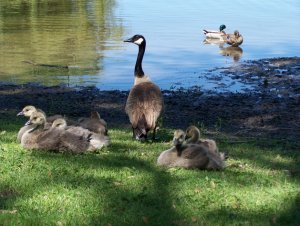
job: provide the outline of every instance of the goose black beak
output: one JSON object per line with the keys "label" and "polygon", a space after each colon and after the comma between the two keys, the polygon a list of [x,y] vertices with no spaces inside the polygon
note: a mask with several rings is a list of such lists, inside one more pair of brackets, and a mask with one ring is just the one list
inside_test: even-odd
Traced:
{"label": "goose black beak", "polygon": [[33,124],[32,123],[30,120],[26,122],[25,125],[26,126]]}
{"label": "goose black beak", "polygon": [[133,38],[129,38],[129,39],[124,40],[124,42],[128,42],[133,43]]}
{"label": "goose black beak", "polygon": [[17,116],[21,116],[25,114],[21,111],[21,112],[18,113]]}

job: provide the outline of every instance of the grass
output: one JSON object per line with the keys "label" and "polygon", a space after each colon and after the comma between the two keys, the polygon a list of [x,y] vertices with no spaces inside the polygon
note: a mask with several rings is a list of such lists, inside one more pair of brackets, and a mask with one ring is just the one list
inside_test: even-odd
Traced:
{"label": "grass", "polygon": [[203,171],[172,168],[168,169],[156,166],[156,160],[160,152],[169,148],[172,135],[172,131],[168,129],[160,130],[161,141],[154,143],[140,143],[131,139],[131,130],[113,127],[110,131],[112,145],[96,154],[75,155],[67,154],[48,153],[40,151],[28,151],[21,148],[19,144],[15,142],[17,132],[24,120],[16,119],[11,124],[9,119],[0,119],[0,225],[139,225],[296,225],[300,225],[300,160],[299,143],[272,140],[258,141],[251,141],[243,143],[231,143],[227,141],[220,142],[220,149],[229,150],[230,156],[228,163],[228,168],[222,172]]}

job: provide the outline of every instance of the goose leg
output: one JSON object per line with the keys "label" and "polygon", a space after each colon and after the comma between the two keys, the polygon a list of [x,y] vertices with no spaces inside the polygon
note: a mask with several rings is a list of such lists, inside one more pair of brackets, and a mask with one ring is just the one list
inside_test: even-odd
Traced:
{"label": "goose leg", "polygon": [[155,126],[153,130],[152,138],[153,142],[156,138],[155,139],[156,131],[157,126]]}

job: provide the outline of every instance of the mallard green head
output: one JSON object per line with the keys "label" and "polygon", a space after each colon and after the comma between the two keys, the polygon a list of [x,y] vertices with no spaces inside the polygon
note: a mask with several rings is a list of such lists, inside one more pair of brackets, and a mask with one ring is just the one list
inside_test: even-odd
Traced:
{"label": "mallard green head", "polygon": [[224,30],[225,28],[226,30],[226,25],[222,24],[222,26],[221,24],[219,28],[220,32]]}

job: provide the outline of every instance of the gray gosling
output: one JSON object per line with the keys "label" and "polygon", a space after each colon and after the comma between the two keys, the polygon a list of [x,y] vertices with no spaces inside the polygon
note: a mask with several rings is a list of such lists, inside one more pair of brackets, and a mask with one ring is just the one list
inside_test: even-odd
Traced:
{"label": "gray gosling", "polygon": [[224,169],[225,165],[223,160],[221,159],[219,155],[215,155],[209,152],[205,146],[196,144],[185,144],[185,132],[182,130],[176,130],[174,133],[173,143],[174,147],[161,153],[157,161],[157,165],[162,165],[170,167],[179,167],[189,169],[193,169],[195,168],[203,170],[205,169],[210,170],[220,170]]}
{"label": "gray gosling", "polygon": [[99,113],[96,111],[92,111],[91,114],[90,118],[81,118],[78,120],[79,126],[80,126],[93,132],[99,134],[108,135],[107,124],[105,120],[101,118]]}
{"label": "gray gosling", "polygon": [[102,134],[98,134],[90,131],[90,130],[77,126],[67,126],[67,123],[65,119],[61,118],[58,119],[57,119],[52,123],[52,127],[64,132],[63,138],[63,140],[67,146],[69,142],[71,146],[72,144],[73,137],[69,135],[72,134],[81,137],[88,137],[89,141],[89,144],[87,150],[91,152],[102,149],[104,147],[109,145],[110,141],[108,137]]}
{"label": "gray gosling", "polygon": [[58,149],[59,139],[59,133],[56,131],[49,130],[44,128],[45,127],[46,119],[45,115],[41,112],[36,112],[32,113],[29,120],[25,125],[27,129],[24,133],[21,138],[21,146],[26,149],[31,149],[52,150],[56,150]]}
{"label": "gray gosling", "polygon": [[147,140],[147,134],[150,130],[154,130],[153,131],[152,139],[155,139],[156,128],[157,126],[157,121],[162,112],[163,108],[163,99],[161,91],[159,87],[151,81],[149,77],[145,75],[142,66],[142,62],[144,54],[146,47],[146,42],[145,38],[141,35],[134,35],[134,36],[124,41],[125,42],[129,42],[138,45],[139,49],[134,71],[135,80],[134,85],[130,91],[126,104],[125,109],[131,123],[133,132],[133,137],[137,140]]}
{"label": "gray gosling", "polygon": [[201,139],[200,136],[200,130],[195,126],[189,126],[186,130],[186,139],[186,143],[191,144],[198,144],[207,147],[208,151],[214,153],[218,154],[224,160],[228,157],[225,153],[221,152],[219,152],[219,150],[215,141],[211,139]]}
{"label": "gray gosling", "polygon": [[[28,105],[24,107],[21,112],[18,113],[17,116],[24,116],[28,118],[35,112],[40,112],[46,115],[44,111],[31,105]],[[17,142],[21,143],[21,139],[23,135],[30,127],[29,127],[26,125],[22,126],[18,132],[17,138]],[[56,118],[60,118],[64,116],[59,115],[55,115],[47,118],[47,122],[45,124],[45,128],[50,128],[51,126],[52,121],[56,119]]]}
{"label": "gray gosling", "polygon": [[186,143],[189,143],[202,144],[207,147],[210,151],[218,152],[218,148],[216,143],[214,140],[210,139],[201,139],[200,136],[200,130],[195,126],[189,126],[186,130],[186,137],[188,138],[186,141]]}
{"label": "gray gosling", "polygon": [[33,112],[30,118],[26,125],[30,126],[30,129],[26,131],[22,137],[21,142],[22,147],[26,149],[36,149],[48,151],[56,151],[77,153],[81,153],[86,152],[90,144],[89,141],[89,137],[75,135],[66,131],[62,131],[56,128],[45,129],[44,126],[46,122],[46,116],[41,112]]}
{"label": "gray gosling", "polygon": [[[40,112],[44,114],[46,117],[46,113],[42,110],[31,105],[28,105],[24,107],[21,112],[18,113],[17,116],[24,116],[28,118],[35,112]],[[57,114],[49,117],[47,117],[47,120],[44,126],[47,130],[48,129],[51,127],[53,121],[59,118],[64,118],[64,116]],[[21,142],[22,135],[28,130],[28,126],[24,125],[26,126],[21,127],[21,128],[18,133],[17,138],[17,142]],[[72,120],[67,119],[68,123],[72,125],[77,125],[78,123]]]}

